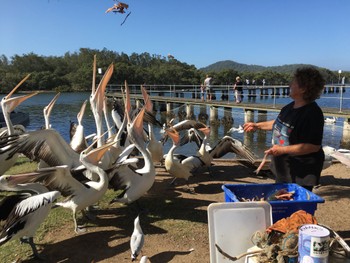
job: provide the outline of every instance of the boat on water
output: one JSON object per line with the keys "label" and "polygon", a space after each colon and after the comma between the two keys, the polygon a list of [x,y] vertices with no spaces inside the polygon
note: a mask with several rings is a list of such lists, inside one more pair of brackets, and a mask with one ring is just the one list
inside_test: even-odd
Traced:
{"label": "boat on water", "polygon": [[[17,112],[13,111],[12,113],[11,111],[10,117],[13,125],[23,125],[25,128],[30,122],[29,113],[25,112]],[[6,127],[6,123],[3,115],[1,111],[0,116],[0,128]]]}

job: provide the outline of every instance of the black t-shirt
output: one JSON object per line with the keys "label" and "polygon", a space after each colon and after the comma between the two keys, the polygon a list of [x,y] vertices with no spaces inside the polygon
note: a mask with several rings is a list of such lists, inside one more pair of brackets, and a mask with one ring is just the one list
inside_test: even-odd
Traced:
{"label": "black t-shirt", "polygon": [[[315,101],[302,107],[294,109],[294,102],[291,103],[282,108],[273,126],[272,143],[283,146],[292,145],[302,143],[308,143],[318,145],[322,145],[324,121],[324,117],[322,111]],[[314,185],[318,184],[324,161],[324,153],[321,146],[319,151],[314,153],[303,155],[294,156],[288,155],[284,155],[272,157],[271,168],[272,172],[275,174],[277,182],[293,182],[302,185]]]}

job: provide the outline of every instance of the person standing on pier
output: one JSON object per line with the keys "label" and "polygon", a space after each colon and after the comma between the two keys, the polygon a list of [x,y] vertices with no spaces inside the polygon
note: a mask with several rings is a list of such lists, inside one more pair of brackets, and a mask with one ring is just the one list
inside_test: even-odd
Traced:
{"label": "person standing on pier", "polygon": [[206,79],[205,79],[203,84],[204,84],[206,90],[207,96],[207,100],[211,101],[212,97],[211,87],[212,77],[211,77],[208,75],[206,75]]}
{"label": "person standing on pier", "polygon": [[272,130],[272,147],[264,152],[267,155],[271,155],[271,161],[270,168],[276,178],[276,183],[296,183],[309,190],[313,190],[313,186],[318,185],[322,169],[325,156],[322,148],[322,144],[324,124],[324,118],[322,110],[315,101],[323,92],[325,83],[324,79],[318,70],[312,67],[297,68],[290,86],[290,97],[294,100],[282,108],[276,120],[265,121],[256,123],[252,122],[247,122],[243,126],[245,132],[249,132],[259,130]]}
{"label": "person standing on pier", "polygon": [[236,103],[241,103],[242,101],[243,82],[242,81],[240,77],[238,75],[236,78],[236,81],[233,88],[234,90]]}

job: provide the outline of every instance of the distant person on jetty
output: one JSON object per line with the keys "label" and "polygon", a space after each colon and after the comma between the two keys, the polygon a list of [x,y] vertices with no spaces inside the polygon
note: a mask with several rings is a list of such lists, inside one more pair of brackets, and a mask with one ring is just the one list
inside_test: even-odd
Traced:
{"label": "distant person on jetty", "polygon": [[233,88],[234,90],[235,95],[235,99],[236,103],[241,103],[242,101],[243,82],[242,81],[240,77],[238,75],[236,78],[236,81]]}
{"label": "distant person on jetty", "polygon": [[209,100],[209,102],[212,98],[212,94],[211,87],[212,77],[211,77],[208,75],[206,75],[206,79],[205,79],[203,84],[204,84],[206,90],[207,100]]}
{"label": "distant person on jetty", "polygon": [[201,91],[201,100],[204,101],[205,93],[205,87],[203,83],[200,87]]}
{"label": "distant person on jetty", "polygon": [[243,125],[244,131],[248,132],[259,130],[272,130],[272,147],[264,152],[271,157],[271,161],[270,168],[276,178],[276,183],[296,183],[309,190],[313,190],[313,186],[318,185],[322,169],[325,156],[322,148],[322,144],[324,124],[324,118],[322,110],[315,101],[323,92],[325,83],[324,79],[318,70],[312,67],[297,68],[290,86],[290,97],[294,100],[282,108],[276,120],[255,123],[253,122],[248,122]]}

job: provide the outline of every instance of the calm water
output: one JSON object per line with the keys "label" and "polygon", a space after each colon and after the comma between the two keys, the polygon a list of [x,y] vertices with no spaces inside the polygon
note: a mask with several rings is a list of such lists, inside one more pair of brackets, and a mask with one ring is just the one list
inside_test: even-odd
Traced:
{"label": "calm water", "polygon": [[[51,113],[50,120],[53,129],[58,130],[65,140],[69,141],[69,133],[70,121],[77,122],[77,115],[84,100],[88,100],[90,93],[61,93]],[[259,156],[263,156],[263,151],[271,145],[271,137],[270,132],[251,133],[247,134],[239,133],[228,134],[227,132],[233,125],[227,126],[221,124],[215,126],[211,125],[211,135],[210,142],[211,146],[215,145],[219,138],[228,135],[240,140],[246,144],[250,148]],[[41,128],[44,124],[43,109],[51,100],[55,94],[53,93],[41,93],[25,101],[18,107],[18,111],[25,111],[30,113],[30,125],[26,128],[29,130],[36,130]],[[323,144],[338,148],[350,148],[342,143],[343,127],[344,119],[339,118],[335,124],[331,125],[325,125],[324,134],[324,139]],[[90,134],[95,132],[94,122],[91,110],[88,105],[84,116],[83,123],[86,135]],[[319,105],[328,107],[338,105],[339,101],[339,94],[326,94],[318,101]],[[235,109],[231,109],[231,113],[234,120],[233,126],[237,127],[244,122],[244,115],[243,110]],[[180,151],[185,154],[193,154],[196,149],[195,144],[189,144]],[[177,117],[179,112],[186,112],[185,105],[174,107],[173,112]],[[158,111],[157,118],[162,122],[169,121],[170,117]],[[286,97],[277,99],[277,104],[284,104],[289,102],[290,98]],[[266,120],[274,119],[278,113],[267,113]],[[343,99],[343,107],[350,108],[350,99]],[[221,120],[225,114],[224,109],[219,108],[219,119]],[[194,108],[195,117],[199,115],[200,109],[196,105]],[[165,146],[165,152],[172,146],[169,140]],[[162,134],[156,129],[156,137],[161,138]],[[265,103],[271,103],[272,98],[267,98]],[[259,103],[261,99],[257,98],[255,102]],[[255,122],[258,117],[255,113]],[[175,124],[179,121],[176,117]],[[206,113],[209,114],[208,107]],[[155,108],[159,107],[156,103]],[[225,157],[231,157],[231,154]],[[247,96],[243,99],[247,100]]]}

